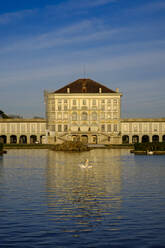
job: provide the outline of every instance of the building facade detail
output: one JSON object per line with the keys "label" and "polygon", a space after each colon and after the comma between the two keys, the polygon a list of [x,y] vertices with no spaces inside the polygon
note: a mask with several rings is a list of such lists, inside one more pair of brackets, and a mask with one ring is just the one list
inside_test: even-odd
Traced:
{"label": "building facade detail", "polygon": [[121,144],[120,115],[120,110],[121,98],[122,94],[117,91],[113,91],[98,83],[90,79],[80,79],[54,92],[45,92],[46,117],[47,141],[49,144],[56,143],[60,143],[64,141],[71,140],[79,140],[85,143],[98,144]]}
{"label": "building facade detail", "polygon": [[12,119],[8,118],[10,119],[0,119],[0,142],[8,144],[26,144],[43,143],[42,139],[45,135],[46,131],[46,121],[43,119]]}

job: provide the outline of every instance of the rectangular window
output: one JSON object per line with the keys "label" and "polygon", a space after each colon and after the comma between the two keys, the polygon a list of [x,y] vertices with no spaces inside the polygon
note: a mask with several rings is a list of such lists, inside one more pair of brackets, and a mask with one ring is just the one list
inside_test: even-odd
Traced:
{"label": "rectangular window", "polygon": [[45,124],[41,124],[41,131],[44,132],[45,132]]}
{"label": "rectangular window", "polygon": [[58,111],[61,111],[62,110],[62,106],[60,105],[58,105]]}
{"label": "rectangular window", "polygon": [[137,124],[134,124],[133,128],[134,132],[137,132]]}
{"label": "rectangular window", "polygon": [[145,131],[147,131],[147,124],[144,124],[143,129]]}
{"label": "rectangular window", "polygon": [[110,132],[112,131],[111,126],[111,124],[108,124],[107,127],[107,131]]}
{"label": "rectangular window", "polygon": [[67,105],[64,105],[64,111],[67,111],[68,109]]}
{"label": "rectangular window", "polygon": [[62,113],[57,113],[57,119],[60,120],[62,119]]}
{"label": "rectangular window", "polygon": [[5,124],[2,124],[1,127],[1,132],[5,132]]}
{"label": "rectangular window", "polygon": [[67,104],[67,99],[64,99],[64,103]]}
{"label": "rectangular window", "polygon": [[68,130],[68,125],[64,125],[64,132],[67,132]]}
{"label": "rectangular window", "polygon": [[156,124],[154,124],[154,131],[158,131],[158,125]]}
{"label": "rectangular window", "polygon": [[68,113],[64,113],[64,120],[67,120],[68,118]]}
{"label": "rectangular window", "polygon": [[117,119],[118,118],[118,114],[119,113],[115,112],[113,114],[114,119]]}
{"label": "rectangular window", "polygon": [[96,99],[93,99],[92,101],[92,105],[96,105]]}
{"label": "rectangular window", "polygon": [[55,125],[51,125],[50,127],[50,131],[55,131]]}
{"label": "rectangular window", "polygon": [[15,132],[15,124],[11,124],[11,132]]}
{"label": "rectangular window", "polygon": [[10,124],[8,122],[7,127],[7,131],[9,134],[10,130]]}
{"label": "rectangular window", "polygon": [[117,129],[117,124],[114,124],[114,132],[115,132],[119,131]]}
{"label": "rectangular window", "polygon": [[76,105],[76,100],[74,98],[73,102],[73,105]]}
{"label": "rectangular window", "polygon": [[83,105],[86,105],[86,100],[84,98],[83,102]]}
{"label": "rectangular window", "polygon": [[105,118],[105,113],[103,111],[100,116],[100,117],[103,121]]}
{"label": "rectangular window", "polygon": [[55,105],[52,105],[52,111],[55,111]]}
{"label": "rectangular window", "polygon": [[62,132],[62,125],[58,125],[58,132]]}
{"label": "rectangular window", "polygon": [[[20,133],[20,123],[18,123],[17,126],[17,132]],[[29,129],[30,129],[30,128],[29,127]]]}
{"label": "rectangular window", "polygon": [[105,106],[103,104],[101,107],[102,112],[103,111],[105,110]]}
{"label": "rectangular window", "polygon": [[[25,124],[21,124],[21,132],[25,132]],[[34,126],[35,127],[35,126]],[[35,128],[34,128],[35,129]],[[34,130],[35,131],[35,130]]]}
{"label": "rectangular window", "polygon": [[107,119],[111,119],[111,113],[108,113],[107,115]]}
{"label": "rectangular window", "polygon": [[126,124],[124,124],[124,131],[128,131],[128,125]]}
{"label": "rectangular window", "polygon": [[105,125],[101,125],[101,131],[104,132],[105,132]]}

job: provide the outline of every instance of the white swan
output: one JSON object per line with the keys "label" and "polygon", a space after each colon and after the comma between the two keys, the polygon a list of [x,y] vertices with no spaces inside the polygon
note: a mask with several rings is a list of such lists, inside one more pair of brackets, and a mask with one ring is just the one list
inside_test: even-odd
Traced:
{"label": "white swan", "polygon": [[89,165],[89,160],[87,158],[84,163],[80,164],[80,167],[83,168],[93,168],[91,167],[93,166]]}

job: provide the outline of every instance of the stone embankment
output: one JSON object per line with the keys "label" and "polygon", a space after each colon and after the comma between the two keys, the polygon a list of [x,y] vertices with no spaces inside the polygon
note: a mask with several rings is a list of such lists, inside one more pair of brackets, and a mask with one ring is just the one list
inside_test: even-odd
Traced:
{"label": "stone embankment", "polygon": [[134,145],[134,150],[131,150],[131,153],[134,153],[136,155],[165,155],[165,142],[153,142],[149,143],[138,143]]}

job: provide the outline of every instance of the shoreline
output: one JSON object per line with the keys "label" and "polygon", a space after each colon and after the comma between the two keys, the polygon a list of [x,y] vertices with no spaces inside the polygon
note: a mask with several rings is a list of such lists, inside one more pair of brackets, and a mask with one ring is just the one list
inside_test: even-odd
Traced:
{"label": "shoreline", "polygon": [[153,154],[148,154],[147,151],[132,151],[130,152],[136,155],[149,155],[147,156],[156,155],[165,155],[165,151],[153,151]]}
{"label": "shoreline", "polygon": [[[6,149],[52,149],[56,147],[56,145],[50,144],[4,144],[3,148]],[[104,145],[94,145],[89,144],[89,148],[94,149],[133,149],[133,145],[123,145],[121,144],[117,145],[119,144],[106,145],[102,146]]]}

